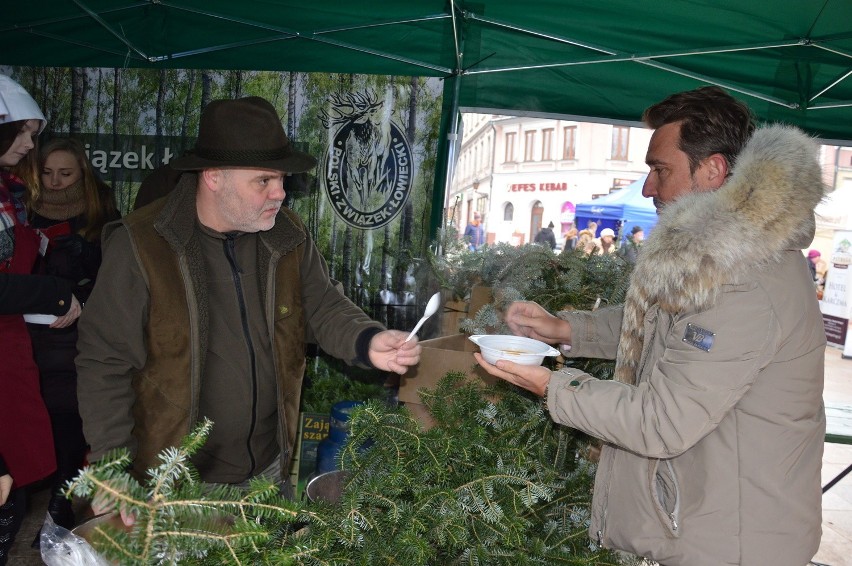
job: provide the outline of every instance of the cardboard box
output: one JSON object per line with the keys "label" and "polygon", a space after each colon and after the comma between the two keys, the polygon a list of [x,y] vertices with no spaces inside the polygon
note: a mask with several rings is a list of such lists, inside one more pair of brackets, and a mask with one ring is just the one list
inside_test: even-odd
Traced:
{"label": "cardboard box", "polygon": [[398,398],[427,428],[434,423],[421,401],[417,391],[422,388],[433,389],[446,374],[452,371],[465,372],[469,378],[491,385],[498,379],[490,375],[477,365],[473,355],[479,348],[465,334],[454,335],[421,341],[422,351],[420,363],[409,370],[400,380]]}
{"label": "cardboard box", "polygon": [[475,317],[482,306],[493,302],[493,296],[491,287],[477,285],[472,288],[470,294],[470,299],[467,301],[455,301],[449,300],[445,302],[441,322],[441,332],[440,336],[451,336],[460,332],[460,324],[463,319]]}
{"label": "cardboard box", "polygon": [[484,305],[492,303],[494,299],[491,287],[476,285],[471,289],[470,298],[470,305],[468,310],[470,319],[474,317]]}
{"label": "cardboard box", "polygon": [[467,318],[469,303],[464,301],[445,301],[441,323],[441,336],[448,336],[458,334],[460,325],[462,319]]}

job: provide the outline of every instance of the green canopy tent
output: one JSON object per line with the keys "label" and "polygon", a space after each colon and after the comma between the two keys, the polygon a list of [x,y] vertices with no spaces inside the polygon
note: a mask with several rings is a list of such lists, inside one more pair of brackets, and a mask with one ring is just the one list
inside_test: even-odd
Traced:
{"label": "green canopy tent", "polygon": [[290,0],[34,0],[6,8],[0,30],[0,64],[34,66],[246,69],[432,76],[445,77],[443,141],[432,216],[433,231],[440,223],[443,198],[460,109],[511,114],[556,115],[634,123],[645,107],[673,92],[714,83],[736,93],[749,104],[761,120],[792,123],[826,140],[852,140],[852,4],[849,0],[611,0],[593,2],[574,0],[481,0],[477,1],[431,0],[296,1]]}

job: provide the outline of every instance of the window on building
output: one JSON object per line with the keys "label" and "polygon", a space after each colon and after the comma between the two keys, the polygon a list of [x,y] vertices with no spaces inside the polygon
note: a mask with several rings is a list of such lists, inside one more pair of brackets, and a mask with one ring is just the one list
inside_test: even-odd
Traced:
{"label": "window on building", "polygon": [[611,160],[628,161],[629,132],[629,127],[614,126],[612,132],[612,149]]}
{"label": "window on building", "polygon": [[542,132],[542,160],[552,160],[552,151],[553,129],[544,129]]}
{"label": "window on building", "polygon": [[504,208],[504,221],[513,221],[514,209],[513,204],[509,203],[507,203]]}
{"label": "window on building", "polygon": [[576,133],[577,127],[575,126],[569,126],[564,128],[563,160],[575,160],[575,155]]}
{"label": "window on building", "polygon": [[526,131],[525,134],[525,144],[524,161],[532,161],[536,158],[534,157],[535,141],[535,131]]}
{"label": "window on building", "polygon": [[505,162],[516,162],[516,155],[515,151],[516,145],[516,132],[510,132],[506,133],[505,140],[506,147],[505,148]]}

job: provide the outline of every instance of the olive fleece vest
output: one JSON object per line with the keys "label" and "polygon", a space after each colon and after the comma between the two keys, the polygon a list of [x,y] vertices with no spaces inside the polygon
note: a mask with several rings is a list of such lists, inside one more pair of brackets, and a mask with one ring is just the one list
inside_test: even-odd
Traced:
{"label": "olive fleece vest", "polygon": [[[138,443],[134,469],[137,474],[158,463],[156,455],[166,447],[179,445],[182,438],[197,424],[199,396],[204,371],[203,362],[208,340],[208,296],[203,282],[194,189],[195,175],[185,174],[173,195],[127,217],[123,223],[129,233],[150,293],[149,316],[146,329],[148,355],[146,365],[133,379],[136,402],[133,408],[135,425],[133,433]],[[266,274],[259,283],[271,341],[276,375],[282,472],[289,470],[291,451],[297,431],[300,395],[305,366],[305,324],[301,296],[300,263],[306,238],[297,215],[283,208],[274,227],[258,236],[258,274]]]}

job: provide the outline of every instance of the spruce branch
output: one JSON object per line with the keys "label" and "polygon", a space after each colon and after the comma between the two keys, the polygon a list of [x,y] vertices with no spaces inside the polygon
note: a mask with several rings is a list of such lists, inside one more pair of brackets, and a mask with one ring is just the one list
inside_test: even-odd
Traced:
{"label": "spruce branch", "polygon": [[138,513],[137,524],[129,533],[106,526],[94,535],[95,547],[119,564],[299,564],[321,566],[396,564],[401,566],[483,564],[498,566],[526,564],[617,564],[615,555],[590,546],[587,535],[593,466],[568,449],[570,436],[541,410],[540,402],[520,389],[503,384],[487,387],[468,382],[463,374],[451,373],[443,378],[435,390],[422,395],[438,424],[425,431],[405,408],[391,408],[373,400],[351,413],[349,440],[341,452],[340,462],[346,471],[339,502],[294,502],[281,499],[275,486],[262,480],[253,480],[246,491],[227,486],[211,487],[200,482],[188,459],[210,427],[196,429],[191,440],[174,451],[165,451],[149,479],[141,485],[127,473],[128,454],[115,454],[88,467],[71,483],[77,495],[106,489],[116,506],[123,504]]}

